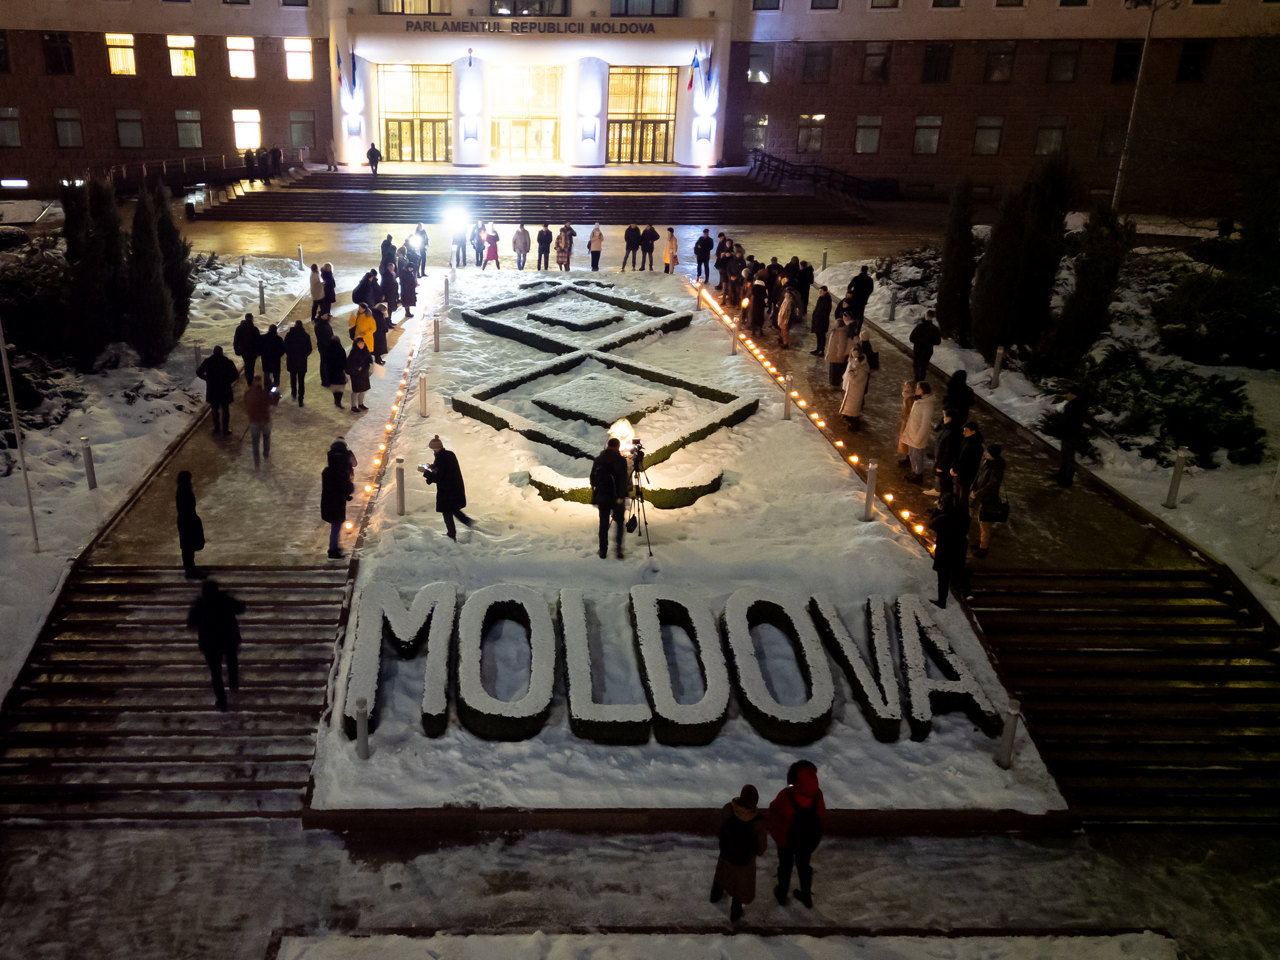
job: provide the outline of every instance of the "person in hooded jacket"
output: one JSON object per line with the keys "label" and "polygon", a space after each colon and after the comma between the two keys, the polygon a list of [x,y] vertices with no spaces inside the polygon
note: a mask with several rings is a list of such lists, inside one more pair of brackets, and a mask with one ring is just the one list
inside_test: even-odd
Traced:
{"label": "person in hooded jacket", "polygon": [[1007,464],[1002,456],[1002,444],[992,443],[986,446],[971,489],[971,500],[978,507],[979,534],[979,545],[974,554],[978,558],[985,557],[988,553],[992,534],[996,525],[1005,522],[1007,515],[1007,507],[1001,496],[1001,489]]}
{"label": "person in hooded jacket", "polygon": [[321,353],[321,369],[323,382],[332,391],[335,406],[341,409],[343,394],[346,388],[347,378],[346,368],[347,364],[347,354],[338,337],[332,337],[325,343]]}
{"label": "person in hooded jacket", "polygon": [[308,364],[307,358],[312,354],[312,342],[301,321],[297,321],[284,338],[285,364],[290,376],[290,397],[295,399],[300,407],[304,405],[305,380]]}
{"label": "person in hooded jacket", "polygon": [[260,342],[261,334],[254,324],[253,314],[246,313],[243,321],[237,325],[233,335],[233,352],[242,358],[244,365],[244,375],[247,384],[253,380],[256,364],[260,351]]}
{"label": "person in hooded jacket", "polygon": [[339,543],[339,538],[346,519],[346,505],[352,498],[355,489],[350,467],[345,455],[336,452],[331,448],[328,455],[326,467],[321,471],[321,520],[330,525],[330,533],[328,555],[329,559],[340,559],[343,555]]}
{"label": "person in hooded jacket", "polygon": [[260,337],[259,346],[259,353],[262,364],[264,387],[269,390],[273,387],[278,389],[281,377],[281,362],[285,353],[284,340],[279,336],[276,324],[270,324],[265,334]]}
{"label": "person in hooded jacket", "polygon": [[652,224],[648,224],[645,230],[641,232],[640,245],[641,261],[640,270],[652,270],[655,245],[661,237]]}
{"label": "person in hooded jacket", "polygon": [[180,550],[183,562],[184,574],[187,578],[202,578],[205,573],[195,565],[195,553],[203,549],[206,544],[202,522],[196,510],[196,500],[192,485],[192,473],[184,470],[178,474],[176,496],[177,522]]}
{"label": "person in hooded jacket", "polygon": [[633,272],[637,269],[636,262],[641,243],[641,232],[636,224],[632,223],[626,229],[623,236],[624,242],[624,256],[620,272],[625,272],[629,258]]}
{"label": "person in hooded jacket", "polygon": [[765,821],[758,808],[758,789],[752,784],[743,785],[739,795],[722,807],[718,832],[719,840],[719,853],[709,899],[711,903],[718,903],[727,892],[731,899],[730,920],[736,924],[742,918],[744,905],[754,901],[756,892],[756,859],[767,850],[768,836]]}
{"label": "person in hooded jacket", "polygon": [[456,455],[445,447],[440,437],[435,434],[427,446],[434,452],[433,463],[419,467],[427,484],[436,486],[436,511],[442,515],[448,538],[457,541],[455,519],[468,528],[473,526],[474,521],[461,511],[467,506],[464,481]]}
{"label": "person in hooded jacket", "polygon": [[234,362],[224,355],[221,345],[213,347],[213,353],[198,366],[196,376],[206,382],[206,399],[212,409],[213,435],[229,435],[229,411],[233,398],[234,384],[239,377]]}
{"label": "person in hooded jacket", "polygon": [[242,638],[236,617],[247,609],[244,603],[220,589],[216,580],[204,580],[201,593],[189,609],[187,627],[197,630],[198,644],[210,671],[212,688],[217,709],[224,712],[227,708],[226,691],[223,686],[222,667],[224,659],[227,667],[227,684],[233,692],[238,689],[238,649]]}
{"label": "person in hooded jacket", "polygon": [[812,908],[812,870],[810,859],[822,837],[826,811],[824,798],[819,784],[816,766],[810,761],[800,760],[791,765],[787,773],[787,785],[769,805],[769,829],[778,852],[777,884],[774,889],[775,898],[781,906],[787,903],[793,865],[798,875],[799,887],[792,892],[796,899],[808,908]]}
{"label": "person in hooded jacket", "polygon": [[310,319],[314,321],[322,311],[324,303],[324,282],[320,272],[318,264],[311,264],[309,281],[312,304]]}
{"label": "person in hooded jacket", "polygon": [[349,376],[352,394],[351,412],[364,412],[368,409],[364,404],[365,395],[370,388],[370,372],[373,359],[362,337],[357,337],[347,357],[346,364],[346,372]]}

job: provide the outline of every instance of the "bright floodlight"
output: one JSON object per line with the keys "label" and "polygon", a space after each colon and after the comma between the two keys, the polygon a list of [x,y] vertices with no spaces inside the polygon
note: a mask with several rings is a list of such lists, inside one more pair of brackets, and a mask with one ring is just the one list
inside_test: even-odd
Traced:
{"label": "bright floodlight", "polygon": [[444,210],[442,216],[442,222],[446,229],[451,235],[466,231],[471,221],[469,213],[465,208],[458,206],[451,206]]}

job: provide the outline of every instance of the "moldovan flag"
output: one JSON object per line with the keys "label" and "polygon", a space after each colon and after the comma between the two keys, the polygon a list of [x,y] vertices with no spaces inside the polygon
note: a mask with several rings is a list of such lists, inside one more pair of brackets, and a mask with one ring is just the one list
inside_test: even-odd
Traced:
{"label": "moldovan flag", "polygon": [[696,50],[691,64],[687,87],[687,91],[692,91],[695,73],[699,68],[699,59]]}

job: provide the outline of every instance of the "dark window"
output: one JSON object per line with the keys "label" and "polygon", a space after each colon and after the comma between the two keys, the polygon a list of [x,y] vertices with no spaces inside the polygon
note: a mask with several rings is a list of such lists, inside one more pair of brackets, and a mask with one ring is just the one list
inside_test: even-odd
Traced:
{"label": "dark window", "polygon": [[1011,81],[1016,50],[1016,41],[1008,40],[1006,41],[993,41],[987,44],[986,58],[984,72],[984,82],[991,83],[1006,83]]}
{"label": "dark window", "polygon": [[890,69],[891,41],[870,41],[866,43],[862,76],[862,82],[870,84],[875,83],[883,84],[888,82]]}
{"label": "dark window", "polygon": [[942,83],[949,82],[953,49],[953,45],[948,42],[939,42],[935,43],[927,43],[925,47],[922,76],[922,83]]}
{"label": "dark window", "polygon": [[769,119],[767,114],[745,114],[743,121],[743,147],[747,150],[759,149],[764,150],[766,146]]}
{"label": "dark window", "polygon": [[531,17],[563,17],[568,15],[568,0],[490,0],[490,16]]}
{"label": "dark window", "polygon": [[611,0],[611,16],[661,16],[672,17],[678,15],[678,7],[677,0]]}
{"label": "dark window", "polygon": [[822,145],[823,123],[825,119],[824,113],[814,115],[801,115],[799,119],[797,146],[797,152],[801,154],[820,152]]}
{"label": "dark window", "polygon": [[1128,124],[1128,117],[1124,115],[1109,115],[1103,117],[1101,132],[1098,149],[1098,156],[1103,157],[1118,156],[1122,151]]}
{"label": "dark window", "polygon": [[10,63],[9,45],[6,31],[0,31],[0,73],[9,73],[11,68]]}
{"label": "dark window", "polygon": [[832,57],[832,46],[828,44],[805,44],[802,74],[802,82],[807,83],[824,84],[829,83]]}
{"label": "dark window", "polygon": [[751,43],[749,47],[748,83],[762,83],[766,84],[771,81],[773,72],[773,45],[766,43]]}
{"label": "dark window", "polygon": [[752,7],[753,10],[758,10],[772,11],[780,9],[780,0],[753,0]]}
{"label": "dark window", "polygon": [[1176,77],[1177,82],[1204,82],[1208,62],[1212,48],[1212,40],[1204,39],[1189,39],[1183,41]]}
{"label": "dark window", "polygon": [[1050,48],[1046,78],[1048,82],[1073,82],[1075,79],[1081,43],[1075,40],[1053,41]]}
{"label": "dark window", "polygon": [[1115,50],[1111,83],[1132,83],[1136,82],[1143,49],[1143,40],[1117,40]]}
{"label": "dark window", "polygon": [[43,45],[46,68],[46,73],[50,75],[69,75],[74,73],[74,57],[71,42],[68,34],[64,32],[42,34]]}

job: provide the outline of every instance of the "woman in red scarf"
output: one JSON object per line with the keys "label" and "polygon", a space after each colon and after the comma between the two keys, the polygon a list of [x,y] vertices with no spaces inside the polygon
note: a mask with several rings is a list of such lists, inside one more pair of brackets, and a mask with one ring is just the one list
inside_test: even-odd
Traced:
{"label": "woman in red scarf", "polygon": [[775,897],[781,906],[787,903],[793,864],[796,869],[800,887],[793,891],[796,898],[808,908],[812,908],[812,870],[809,859],[821,840],[825,813],[825,805],[815,766],[811,761],[800,760],[790,766],[787,776],[787,785],[769,805],[770,832],[778,850],[779,859]]}

